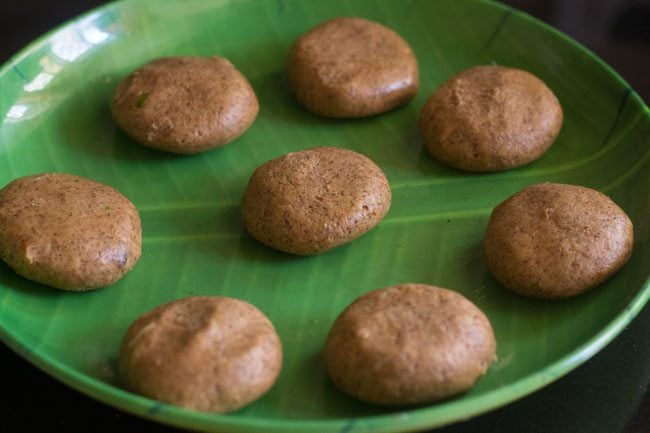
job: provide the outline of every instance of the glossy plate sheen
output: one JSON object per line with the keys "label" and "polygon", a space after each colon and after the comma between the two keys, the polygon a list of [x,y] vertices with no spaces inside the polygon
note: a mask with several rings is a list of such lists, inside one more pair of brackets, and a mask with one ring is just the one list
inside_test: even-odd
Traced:
{"label": "glossy plate sheen", "polygon": [[[439,426],[484,412],[534,391],[585,361],[615,336],[641,308],[649,296],[650,247],[648,240],[650,173],[650,115],[647,107],[617,74],[590,53],[561,34],[516,11],[492,3],[464,0],[365,0],[279,1],[136,0],[115,3],[87,14],[35,42],[2,68],[0,75],[0,186],[17,177],[39,172],[58,171],[86,176],[116,187],[134,202],[141,212],[144,234],[143,257],[133,271],[113,287],[89,293],[66,293],[28,282],[0,264],[0,335],[7,344],[53,376],[99,400],[152,419],[190,428],[222,432],[392,432]],[[352,300],[368,290],[404,282],[423,282],[459,290],[486,312],[496,329],[499,360],[473,390],[448,401],[412,409],[374,407],[354,401],[337,391],[325,376],[319,352],[333,319]],[[284,344],[285,362],[279,382],[264,398],[237,413],[228,415],[197,413],[158,403],[120,389],[113,374],[116,354],[123,332],[138,315],[164,302],[198,294],[219,294],[248,300],[267,314],[276,326]],[[632,218],[637,235],[632,259],[620,274],[586,295],[560,302],[537,302],[513,295],[498,286],[488,273],[481,253],[481,238],[492,207],[517,190],[542,180],[586,185],[609,194]],[[237,209],[249,176],[260,163],[289,152],[323,145],[346,147],[371,157],[386,173],[393,190],[392,210],[378,228],[351,244],[317,257],[295,257],[266,248],[244,234]],[[496,174],[469,174],[442,166],[427,154],[417,131],[418,111],[432,91],[453,73],[475,65],[492,63],[522,68],[537,74],[555,91],[565,110],[565,123],[557,142],[543,158],[523,168]],[[138,146],[114,127],[106,103],[119,80],[136,67],[155,57],[182,54],[226,56],[249,78],[261,102],[261,111],[253,127],[236,142],[211,152],[190,157],[165,154]],[[303,110],[290,95],[283,73],[288,50],[298,35],[326,19],[342,15],[367,17],[392,27],[411,44],[419,60],[422,82],[420,94],[407,106],[387,114],[361,120],[333,120],[316,117]]]}

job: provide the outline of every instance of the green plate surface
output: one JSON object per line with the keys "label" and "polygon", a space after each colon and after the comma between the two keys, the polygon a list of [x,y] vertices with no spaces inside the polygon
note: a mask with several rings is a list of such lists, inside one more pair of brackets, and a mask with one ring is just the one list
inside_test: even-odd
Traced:
{"label": "green plate surface", "polygon": [[[628,85],[600,60],[564,36],[521,13],[493,3],[464,0],[365,0],[279,1],[135,0],[115,3],[89,13],[34,42],[0,70],[0,186],[19,176],[56,170],[86,176],[114,186],[132,200],[141,212],[144,237],[143,256],[132,272],[114,286],[90,293],[66,293],[26,281],[0,263],[0,337],[16,351],[60,380],[103,402],[152,419],[190,428],[222,432],[395,432],[438,426],[479,414],[532,392],[579,365],[610,341],[638,312],[649,296],[650,247],[648,243],[650,174],[650,111]],[[471,391],[441,403],[412,409],[375,407],[354,401],[336,390],[325,375],[319,354],[332,321],[349,302],[368,290],[404,282],[421,282],[456,289],[477,304],[491,319],[497,336],[499,360]],[[285,363],[278,383],[267,395],[249,407],[230,415],[197,413],[163,405],[120,389],[114,374],[116,352],[125,329],[137,316],[166,301],[198,294],[219,294],[247,300],[265,312],[275,324],[284,344]],[[600,287],[580,297],[560,302],[531,301],[506,292],[489,276],[480,250],[483,232],[492,207],[519,189],[540,181],[574,183],[598,189],[611,196],[634,220],[636,237],[634,255],[624,270]],[[392,209],[380,226],[358,240],[319,257],[295,257],[266,248],[243,233],[238,207],[249,176],[259,164],[285,153],[323,145],[349,148],[369,156],[385,171],[393,191]],[[554,90],[564,108],[565,122],[556,144],[539,160],[523,168],[495,174],[468,174],[438,164],[425,151],[417,130],[417,115],[427,97],[447,78],[466,67],[492,63],[522,68],[537,74]],[[252,128],[235,142],[223,148],[195,156],[175,156],[140,147],[116,129],[106,105],[118,81],[137,66],[155,57],[182,54],[226,56],[248,77],[259,98],[262,110]],[[289,48],[298,35],[322,21],[337,16],[362,16],[391,26],[411,44],[419,60],[422,90],[408,106],[380,116],[357,120],[329,120],[309,114],[291,97],[283,73]]]}

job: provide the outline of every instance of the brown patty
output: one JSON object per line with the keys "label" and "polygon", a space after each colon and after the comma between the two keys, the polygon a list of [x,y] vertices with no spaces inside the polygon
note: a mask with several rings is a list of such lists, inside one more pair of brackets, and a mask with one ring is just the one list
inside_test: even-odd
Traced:
{"label": "brown patty", "polygon": [[350,150],[328,147],[323,147],[288,154],[267,162],[256,169],[250,179],[243,198],[241,209],[245,229],[257,240],[273,248],[294,254],[307,255],[322,253],[356,239],[376,226],[386,214],[390,206],[391,192],[386,177],[379,167],[366,157]]}
{"label": "brown patty", "polygon": [[530,186],[515,194],[497,206],[492,212],[485,234],[484,247],[487,264],[494,277],[504,286],[518,293],[535,298],[563,298],[577,295],[602,283],[623,267],[631,256],[633,244],[633,225],[626,213],[604,194],[589,188],[565,184],[544,183]]}
{"label": "brown patty", "polygon": [[300,37],[291,50],[287,68],[289,83],[298,99],[307,109],[316,114],[333,117],[357,117],[368,116],[384,112],[405,104],[417,93],[419,82],[417,62],[409,45],[394,31],[380,24],[360,18],[338,18],[323,23]]}
{"label": "brown patty", "polygon": [[129,200],[112,187],[81,177],[60,173],[47,173],[16,179],[0,190],[0,258],[25,278],[60,289],[77,291],[110,286],[131,270],[141,256],[141,224],[138,211]]}
{"label": "brown patty", "polygon": [[419,284],[403,284],[396,286],[372,291],[358,298],[343,311],[332,326],[324,351],[326,368],[332,380],[341,390],[363,401],[387,405],[408,405],[432,402],[461,392],[470,388],[496,358],[496,344],[492,328],[488,319],[474,304],[458,293],[438,287]]}
{"label": "brown patty", "polygon": [[251,126],[256,117],[259,107],[255,93],[246,79],[228,60],[218,57],[169,57],[154,60],[138,68],[121,82],[114,93],[110,106],[113,117],[123,131],[142,145],[178,154],[192,154],[212,149],[231,142]]}
{"label": "brown patty", "polygon": [[552,91],[538,78],[526,71],[498,66],[479,66],[457,73],[437,89],[422,108],[419,121],[420,130],[428,150],[435,158],[444,163],[463,170],[480,172],[504,170],[528,164],[542,156],[554,142],[559,133],[563,120],[562,108]]}
{"label": "brown patty", "polygon": [[234,411],[256,400],[269,390],[278,377],[282,362],[282,347],[278,336],[272,324],[261,311],[246,302],[230,298],[201,296],[182,299],[160,306],[138,318],[130,327],[123,339],[119,355],[119,366],[120,376],[125,386],[135,392],[168,403],[196,410],[224,413]]}

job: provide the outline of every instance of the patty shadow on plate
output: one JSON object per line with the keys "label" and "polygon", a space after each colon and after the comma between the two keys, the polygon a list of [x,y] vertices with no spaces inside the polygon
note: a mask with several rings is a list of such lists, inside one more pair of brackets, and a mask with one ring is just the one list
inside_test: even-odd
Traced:
{"label": "patty shadow on plate", "polygon": [[510,335],[512,325],[522,318],[528,318],[527,325],[516,329],[520,336],[533,336],[546,326],[546,318],[544,312],[548,309],[564,309],[568,307],[560,307],[561,301],[554,301],[533,299],[522,296],[513,292],[499,284],[489,271],[484,258],[482,240],[468,247],[465,251],[463,257],[459,260],[462,264],[454,273],[459,275],[467,288],[463,293],[468,299],[474,303],[488,316],[497,335]]}
{"label": "patty shadow on plate", "polygon": [[64,291],[35,282],[21,276],[5,263],[0,260],[0,286],[32,296],[47,297],[51,298],[60,296]]}
{"label": "patty shadow on plate", "polygon": [[232,259],[248,262],[275,262],[280,263],[288,261],[304,260],[305,257],[282,252],[269,247],[252,238],[245,230],[242,223],[239,204],[207,209],[194,213],[191,218],[183,217],[184,211],[160,213],[158,217],[161,230],[159,234],[150,230],[148,235],[153,237],[163,236],[171,240],[175,238],[183,239],[187,249],[196,248],[220,261]]}
{"label": "patty shadow on plate", "polygon": [[326,124],[331,125],[340,121],[340,119],[335,119],[318,116],[306,110],[297,100],[289,87],[284,70],[275,70],[251,79],[250,82],[256,93],[260,105],[260,109],[257,120],[266,119],[273,123],[293,125],[298,124],[310,126],[311,125],[321,125]]}
{"label": "patty shadow on plate", "polygon": [[365,403],[350,397],[337,388],[328,376],[322,358],[322,352],[320,351],[308,355],[290,370],[290,376],[284,377],[281,385],[286,388],[284,394],[294,398],[286,398],[286,402],[283,406],[282,412],[288,418],[300,418],[312,415],[323,416],[327,418],[354,418],[384,414],[395,409]]}
{"label": "patty shadow on plate", "polygon": [[409,411],[425,408],[432,408],[438,405],[464,398],[465,392],[450,396],[447,398],[432,402],[406,406],[371,404],[352,397],[340,390],[332,381],[327,374],[322,357],[322,351],[310,355],[302,362],[291,370],[293,375],[285,384],[289,389],[288,394],[291,394],[292,381],[296,381],[296,386],[305,389],[309,389],[310,396],[302,398],[297,390],[289,407],[284,407],[282,412],[289,417],[304,417],[313,413],[321,417],[338,419],[348,418],[348,425],[341,431],[351,431],[358,420],[367,417],[390,415],[398,417]]}
{"label": "patty shadow on plate", "polygon": [[289,86],[286,73],[286,66],[292,44],[273,42],[267,42],[255,45],[249,45],[242,49],[225,50],[219,54],[230,60],[235,66],[247,79],[253,88],[258,99],[260,109],[255,123],[268,123],[280,128],[285,127],[292,128],[299,124],[308,127],[323,126],[329,128],[341,123],[353,122],[357,119],[340,119],[318,116],[310,112],[300,104]]}
{"label": "patty shadow on plate", "polygon": [[304,260],[308,260],[310,256],[304,256],[292,254],[274,249],[260,242],[252,237],[242,226],[241,229],[241,236],[239,237],[238,252],[246,261],[259,262],[274,262],[278,263],[291,262],[296,262]]}

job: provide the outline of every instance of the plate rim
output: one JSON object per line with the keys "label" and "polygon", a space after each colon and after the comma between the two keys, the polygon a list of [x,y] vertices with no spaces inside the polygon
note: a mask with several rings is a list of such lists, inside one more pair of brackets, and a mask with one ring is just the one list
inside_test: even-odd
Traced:
{"label": "plate rim", "polygon": [[[501,388],[461,400],[453,400],[417,408],[405,408],[389,414],[340,418],[331,420],[252,418],[240,418],[229,415],[194,411],[163,403],[128,391],[102,381],[64,364],[55,358],[40,353],[39,348],[28,347],[7,331],[0,319],[0,340],[16,353],[36,367],[68,386],[103,403],[150,420],[180,427],[200,429],[204,431],[217,431],[221,433],[258,432],[351,432],[355,423],[364,422],[368,425],[366,431],[390,433],[406,431],[399,427],[411,429],[442,427],[470,417],[475,417],[513,402],[542,388],[573,370],[592,357],[615,338],[638,314],[650,299],[650,276],[641,289],[619,315],[593,337],[563,357],[541,369]],[[468,413],[462,409],[469,403],[479,403],[479,409]],[[431,412],[444,412],[441,416],[435,416],[437,423],[431,424]]]}
{"label": "plate rim", "polygon": [[[591,338],[554,362],[503,387],[461,400],[451,400],[416,408],[406,407],[387,414],[329,419],[286,419],[238,417],[229,415],[194,411],[166,404],[135,394],[86,374],[63,363],[57,359],[41,352],[40,348],[30,347],[17,336],[11,333],[7,324],[0,317],[0,340],[22,358],[65,385],[91,398],[134,415],[157,422],[180,427],[225,433],[254,432],[349,432],[354,431],[399,432],[424,428],[438,428],[488,412],[518,400],[537,391],[577,368],[609,344],[638,314],[650,299],[650,272],[624,309]],[[493,0],[462,0],[466,3],[480,3],[515,15],[530,25],[540,27],[591,59],[610,76],[630,92],[630,98],[634,100],[642,114],[650,119],[650,108],[622,76],[593,51],[556,28],[512,6]],[[0,81],[16,66],[50,41],[52,36],[95,14],[131,7],[136,8],[150,0],[116,0],[90,9],[52,28],[20,49],[0,66]],[[479,407],[471,411],[462,409],[472,403]]]}

